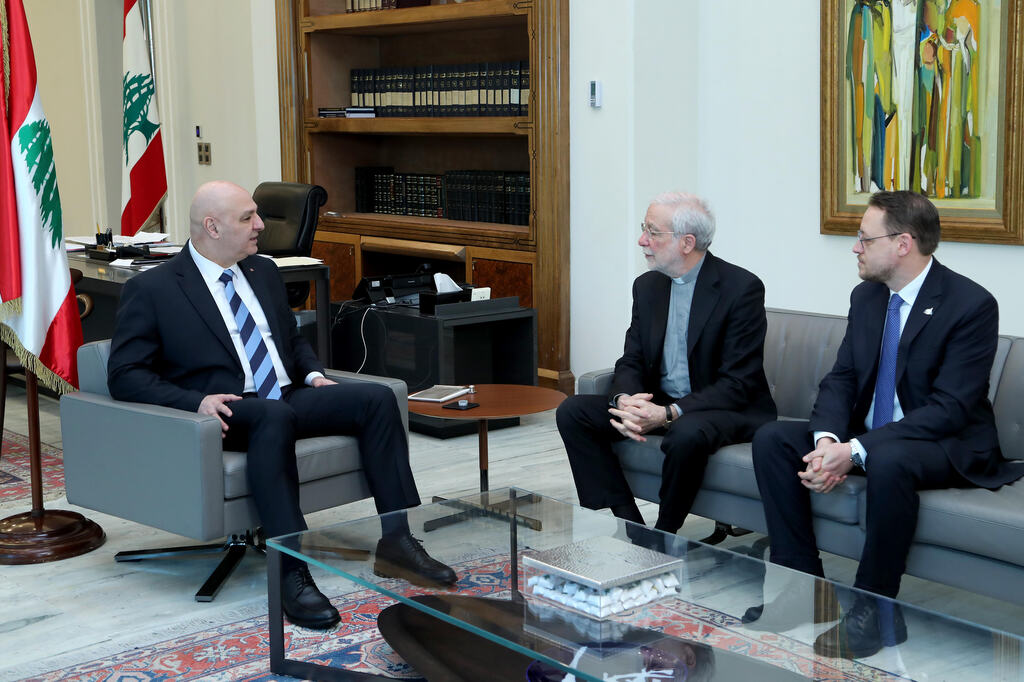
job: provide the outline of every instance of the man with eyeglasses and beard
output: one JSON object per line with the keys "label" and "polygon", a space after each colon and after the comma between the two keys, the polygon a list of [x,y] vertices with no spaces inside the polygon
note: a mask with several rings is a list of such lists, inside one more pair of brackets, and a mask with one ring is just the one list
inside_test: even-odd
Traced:
{"label": "man with eyeglasses and beard", "polygon": [[[824,575],[812,524],[811,493],[828,494],[853,474],[866,492],[865,542],[854,586],[861,589],[838,625],[820,635],[813,646],[819,655],[859,659],[906,640],[907,630],[899,605],[867,593],[895,599],[915,531],[920,490],[962,487],[998,488],[1024,475],[1024,466],[1002,459],[988,392],[990,374],[997,346],[998,308],[995,299],[983,287],[941,265],[933,256],[940,239],[940,220],[935,206],[920,193],[878,192],[870,197],[853,250],[862,282],[852,291],[846,332],[833,367],[821,383],[810,421],[773,422],[759,429],[753,441],[753,460],[771,541],[771,562],[820,577]],[[776,603],[749,608],[743,621],[755,623],[775,612],[773,630],[783,631],[799,623],[784,622],[786,589]],[[819,611],[814,616],[819,623],[834,618]]]}
{"label": "man with eyeglasses and beard", "polygon": [[716,228],[713,215],[703,200],[691,194],[667,193],[656,197],[648,208],[639,240],[650,271],[634,280],[632,319],[625,336],[624,353],[616,363],[610,395],[578,395],[563,401],[556,414],[557,425],[567,451],[581,505],[594,509],[610,508],[614,516],[640,524],[645,523],[611,444],[626,439],[645,443],[648,434],[661,435],[664,457],[656,529],[674,534],[681,527],[701,485],[708,457],[722,446],[750,440],[757,427],[776,418],[776,410],[763,369],[764,341],[767,327],[763,284],[757,276],[708,252]]}

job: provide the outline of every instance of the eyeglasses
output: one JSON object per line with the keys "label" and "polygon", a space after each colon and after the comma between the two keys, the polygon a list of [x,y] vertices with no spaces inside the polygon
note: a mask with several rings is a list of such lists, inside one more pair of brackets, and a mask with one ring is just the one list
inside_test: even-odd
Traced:
{"label": "eyeglasses", "polygon": [[648,237],[652,237],[656,235],[675,234],[674,231],[665,231],[657,230],[653,229],[654,226],[645,222],[640,223],[641,233],[646,233]]}
{"label": "eyeglasses", "polygon": [[866,248],[867,243],[884,237],[890,237],[897,236],[905,233],[901,232],[893,233],[889,233],[873,237],[863,237],[863,233],[859,230],[857,233],[857,238],[863,248]]}

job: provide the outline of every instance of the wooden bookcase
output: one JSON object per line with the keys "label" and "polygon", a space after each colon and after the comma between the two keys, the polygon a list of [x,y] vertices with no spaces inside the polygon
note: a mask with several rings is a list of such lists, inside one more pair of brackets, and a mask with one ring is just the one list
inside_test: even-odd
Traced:
{"label": "wooden bookcase", "polygon": [[[332,268],[332,300],[346,299],[362,275],[402,273],[425,261],[457,279],[492,288],[492,296],[518,295],[522,304],[538,309],[538,372],[541,383],[572,392],[574,380],[569,370],[569,257],[568,0],[471,0],[403,9],[345,13],[345,0],[277,0],[278,53],[281,106],[282,179],[319,184],[327,190],[328,200],[322,211],[313,252]],[[504,61],[530,61],[529,109],[527,116],[427,117],[352,119],[317,117],[318,108],[350,105],[351,69]],[[530,173],[530,216],[528,226],[355,212],[355,167],[392,165],[398,173],[442,173],[451,170],[496,170]]]}

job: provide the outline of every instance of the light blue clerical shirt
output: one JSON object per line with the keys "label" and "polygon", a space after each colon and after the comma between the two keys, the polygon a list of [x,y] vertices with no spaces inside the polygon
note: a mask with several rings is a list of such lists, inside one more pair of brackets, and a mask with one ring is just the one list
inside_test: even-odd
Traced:
{"label": "light blue clerical shirt", "polygon": [[687,340],[689,319],[696,280],[699,274],[703,261],[703,256],[700,262],[681,277],[672,278],[671,291],[661,369],[661,390],[676,400],[687,395],[691,392],[687,353]]}

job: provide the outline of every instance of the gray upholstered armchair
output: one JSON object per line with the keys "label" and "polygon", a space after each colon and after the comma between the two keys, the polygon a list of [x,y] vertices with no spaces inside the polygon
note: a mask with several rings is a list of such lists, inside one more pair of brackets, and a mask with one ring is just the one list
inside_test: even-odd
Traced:
{"label": "gray upholstered armchair", "polygon": [[[211,601],[249,547],[262,549],[256,528],[260,525],[247,485],[245,452],[222,451],[220,427],[217,418],[160,406],[116,401],[107,392],[107,365],[110,341],[101,341],[83,345],[77,353],[81,391],[63,396],[60,405],[67,498],[73,504],[203,541],[226,537],[226,541],[215,544],[117,553],[115,561],[133,561],[200,552],[226,552],[225,556],[195,597],[199,601]],[[361,469],[356,439],[337,436],[302,439],[296,443],[302,512],[309,513],[371,496]],[[337,381],[368,381],[384,384],[393,389],[407,429],[407,388],[404,381],[328,370],[325,374]]]}

